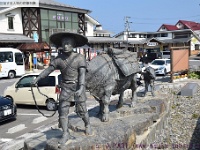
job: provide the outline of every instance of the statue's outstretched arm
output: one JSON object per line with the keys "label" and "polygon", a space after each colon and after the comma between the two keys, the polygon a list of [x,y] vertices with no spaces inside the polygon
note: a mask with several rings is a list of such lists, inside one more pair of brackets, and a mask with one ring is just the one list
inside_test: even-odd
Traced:
{"label": "statue's outstretched arm", "polygon": [[44,78],[49,75],[49,74],[55,70],[54,66],[50,65],[50,66],[41,72],[38,77],[34,80],[32,84],[37,84],[40,79]]}

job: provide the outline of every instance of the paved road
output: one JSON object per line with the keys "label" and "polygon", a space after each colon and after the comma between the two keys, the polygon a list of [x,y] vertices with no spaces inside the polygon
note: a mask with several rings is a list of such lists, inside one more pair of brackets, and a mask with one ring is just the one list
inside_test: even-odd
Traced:
{"label": "paved road", "polygon": [[189,68],[196,70],[200,70],[200,60],[189,60]]}
{"label": "paved road", "polygon": [[192,60],[200,60],[200,56],[193,55],[192,57],[191,55],[189,59]]}
{"label": "paved road", "polygon": [[3,78],[4,79],[0,79],[0,95],[3,95],[3,93],[7,86],[9,86],[13,84],[17,79],[18,78],[13,79],[9,79]]}
{"label": "paved road", "polygon": [[[53,117],[45,117],[41,115],[38,111],[35,106],[23,105],[17,105],[17,119],[14,121],[12,120],[1,123],[0,124],[0,148],[7,143],[11,142],[12,143],[18,139],[22,139],[27,137],[31,134],[37,130],[37,132],[43,131],[49,125],[57,121],[58,117],[57,111]],[[3,91],[5,90],[7,86],[11,85],[16,81],[19,79],[0,79],[0,95],[3,95]],[[97,105],[98,105],[98,102],[94,100],[92,96],[88,93],[87,92],[87,96],[88,98],[87,103],[88,109],[92,108]],[[55,112],[53,111],[47,111],[45,107],[39,107],[40,109],[45,115],[50,116]],[[74,112],[74,107],[73,106],[70,110],[70,114]]]}

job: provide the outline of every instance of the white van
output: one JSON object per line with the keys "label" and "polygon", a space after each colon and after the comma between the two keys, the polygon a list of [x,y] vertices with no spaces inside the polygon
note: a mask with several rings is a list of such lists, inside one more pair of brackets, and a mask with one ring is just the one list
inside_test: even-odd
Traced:
{"label": "white van", "polygon": [[23,53],[19,50],[14,48],[0,48],[0,78],[6,77],[11,78],[15,78],[17,76],[21,76],[25,74],[25,68],[24,57]]}

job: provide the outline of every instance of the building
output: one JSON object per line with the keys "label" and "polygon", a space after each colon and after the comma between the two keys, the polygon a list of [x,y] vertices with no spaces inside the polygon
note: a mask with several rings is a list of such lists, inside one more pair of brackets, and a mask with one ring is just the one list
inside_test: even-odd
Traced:
{"label": "building", "polygon": [[2,7],[0,10],[0,23],[1,27],[0,32],[0,47],[13,47],[18,48],[25,53],[26,58],[24,59],[28,67],[30,62],[30,70],[32,67],[32,60],[37,56],[38,61],[42,63],[48,64],[51,57],[51,50],[54,46],[49,41],[49,36],[54,33],[60,31],[67,31],[79,33],[85,35],[85,14],[90,13],[90,10],[84,9],[79,8],[56,2],[52,0],[39,0],[39,7]]}
{"label": "building", "polygon": [[[79,33],[88,37],[89,42],[85,47],[96,50],[100,49],[104,49],[117,43],[122,42],[122,40],[116,38],[112,38],[109,31],[103,30],[101,24],[96,20],[90,16],[89,17],[90,10],[79,8],[65,4],[57,2],[53,0],[39,0],[39,7],[12,7],[6,8],[4,7],[0,8],[0,23],[1,27],[0,32],[0,47],[15,47],[26,48],[34,53],[35,50],[29,48],[36,47],[45,47],[46,43],[50,44],[50,49],[57,51],[52,43],[50,43],[49,38],[50,35],[56,32],[63,31],[68,31],[72,32]],[[43,57],[49,57],[49,50]],[[37,49],[37,52],[42,51],[46,51],[42,49]],[[22,47],[21,44],[25,44]]]}
{"label": "building", "polygon": [[1,35],[3,33],[12,34],[16,33],[21,34],[33,39],[36,34],[39,42],[45,42],[43,41],[49,42],[49,35],[53,34],[54,32],[66,30],[66,31],[77,32],[81,34],[85,35],[85,14],[89,13],[91,11],[84,9],[78,8],[71,6],[59,3],[52,0],[39,0],[39,7],[24,7],[18,8],[20,7],[1,8],[0,15],[1,13],[1,21],[2,27],[0,31]]}
{"label": "building", "polygon": [[120,39],[127,40],[129,44],[129,49],[133,51],[139,52],[139,55],[143,55],[143,53],[150,52],[157,52],[166,51],[170,50],[171,47],[188,46],[190,47],[190,55],[197,53],[200,49],[200,24],[195,22],[179,20],[175,25],[168,25],[164,24],[155,32],[135,32],[129,31],[128,33],[125,31],[115,35],[115,37]]}

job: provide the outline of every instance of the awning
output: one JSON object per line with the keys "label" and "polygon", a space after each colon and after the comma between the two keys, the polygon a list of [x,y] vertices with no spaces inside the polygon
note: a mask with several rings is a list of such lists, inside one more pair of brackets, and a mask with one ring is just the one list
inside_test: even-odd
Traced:
{"label": "awning", "polygon": [[159,40],[162,41],[162,43],[186,43],[190,41],[191,39],[191,37],[187,37],[189,38],[181,38],[177,39],[173,39]]}
{"label": "awning", "polygon": [[139,41],[131,41],[128,43],[133,44],[144,44],[154,39],[155,40],[161,43],[186,43],[190,41],[191,39],[191,37],[187,37],[189,38],[185,38],[173,39],[162,39],[162,40],[155,38],[148,39],[144,39]]}
{"label": "awning", "polygon": [[28,43],[19,45],[17,48],[22,51],[27,51],[38,52],[51,51],[51,49],[49,45],[45,42],[38,43],[34,42],[35,43]]}
{"label": "awning", "polygon": [[0,43],[30,43],[34,42],[34,39],[28,37],[22,34],[12,34],[0,33]]}

